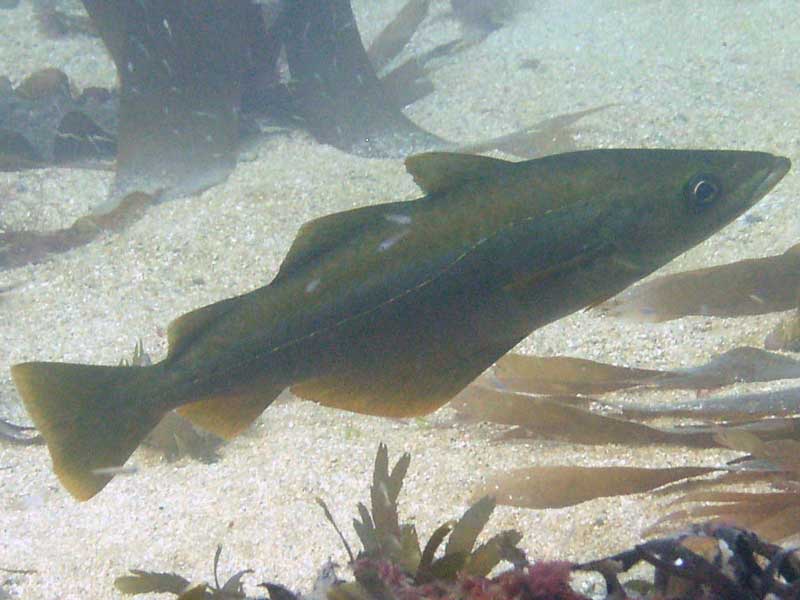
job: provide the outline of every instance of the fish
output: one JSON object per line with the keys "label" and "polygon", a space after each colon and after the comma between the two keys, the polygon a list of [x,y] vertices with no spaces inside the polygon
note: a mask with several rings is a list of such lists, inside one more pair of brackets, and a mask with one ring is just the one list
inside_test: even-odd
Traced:
{"label": "fish", "polygon": [[13,365],[10,373],[31,418],[47,444],[55,472],[63,486],[78,500],[90,499],[108,483],[113,473],[97,470],[121,466],[167,412],[173,409],[196,425],[228,440],[246,428],[287,387],[297,396],[326,406],[373,416],[401,418],[427,414],[439,408],[537,328],[609,298],[703,240],[751,207],[789,171],[790,160],[764,152],[661,149],[594,149],[515,163],[485,156],[440,152],[408,156],[405,166],[425,195],[418,199],[377,204],[323,216],[303,225],[270,284],[189,312],[168,325],[168,353],[162,361],[142,367],[30,362]]}

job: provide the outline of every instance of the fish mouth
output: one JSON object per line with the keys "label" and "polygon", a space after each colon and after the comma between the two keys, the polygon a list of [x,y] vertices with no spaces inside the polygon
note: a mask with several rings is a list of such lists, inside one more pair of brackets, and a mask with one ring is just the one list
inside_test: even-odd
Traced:
{"label": "fish mouth", "polygon": [[773,158],[771,167],[763,179],[754,190],[752,200],[752,204],[758,201],[763,197],[787,174],[791,167],[791,162],[788,158],[777,156]]}

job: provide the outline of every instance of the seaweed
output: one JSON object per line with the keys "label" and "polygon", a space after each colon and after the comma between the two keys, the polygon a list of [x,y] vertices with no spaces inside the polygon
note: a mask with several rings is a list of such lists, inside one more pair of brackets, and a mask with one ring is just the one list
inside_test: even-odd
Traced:
{"label": "seaweed", "polygon": [[[481,377],[450,403],[461,420],[488,421],[512,427],[500,439],[542,437],[584,444],[619,444],[630,447],[658,444],[711,448],[722,444],[750,455],[727,464],[644,469],[629,467],[535,466],[497,474],[475,494],[493,493],[500,504],[537,508],[563,507],[601,497],[647,492],[670,493],[693,491],[680,501],[718,502],[714,505],[679,511],[666,517],[664,523],[711,516],[751,528],[769,540],[800,531],[796,519],[800,514],[800,473],[797,408],[798,388],[783,390],[674,401],[664,406],[628,402],[615,403],[595,397],[569,394],[601,394],[625,388],[629,392],[650,389],[705,389],[738,383],[800,378],[800,363],[793,358],[745,346],[727,352],[698,367],[660,371],[633,369],[567,357],[538,357],[510,355],[497,362],[493,373]],[[723,484],[772,482],[779,490],[768,494],[747,494],[710,490]],[[703,425],[680,424],[669,428],[646,425],[644,421],[664,417],[703,420]]]}
{"label": "seaweed", "polygon": [[174,412],[169,412],[146,438],[143,444],[160,452],[169,463],[187,456],[195,460],[208,464],[218,461],[220,457],[218,450],[223,446],[224,440],[215,435],[195,427],[186,419]]}
{"label": "seaweed", "polygon": [[[554,399],[479,388],[473,385],[454,402],[460,417],[518,426],[504,436],[553,437],[583,444],[615,443],[630,446],[646,444],[671,444],[709,448],[721,445],[747,454],[726,464],[654,468],[561,466],[533,466],[496,474],[473,495],[494,494],[499,504],[542,509],[568,506],[596,498],[647,492],[662,494],[685,492],[676,502],[700,502],[704,505],[669,513],[648,530],[650,534],[699,518],[712,518],[751,529],[766,539],[777,541],[799,532],[800,502],[800,419],[797,414],[798,390],[698,400],[674,407],[650,408],[610,404],[583,397],[560,397]],[[661,416],[687,416],[713,422],[710,426],[687,425],[670,429],[654,428],[623,418],[594,413],[579,407],[600,403],[604,408],[621,410],[626,417],[645,419]],[[748,493],[713,490],[719,486],[755,482],[771,483],[776,489],[765,493]]]}
{"label": "seaweed", "polygon": [[562,356],[548,357],[530,356],[511,353],[498,360],[493,371],[493,377],[486,380],[488,384],[495,383],[497,387],[530,394],[576,394],[580,395],[604,393],[631,388],[680,389],[706,390],[744,382],[766,382],[775,380],[800,378],[800,362],[790,357],[760,349],[746,346],[732,349],[696,367],[676,368],[669,371],[624,367],[583,359]]}
{"label": "seaweed", "polygon": [[[355,519],[353,524],[363,548],[355,558],[323,500],[317,499],[327,518],[340,536],[353,563],[357,586],[361,586],[360,590],[348,588],[347,597],[358,597],[363,593],[371,594],[377,591],[375,579],[385,577],[378,565],[387,562],[397,567],[405,578],[403,585],[417,586],[434,581],[455,581],[458,576],[485,576],[505,557],[521,553],[517,546],[522,536],[513,530],[503,531],[475,549],[476,540],[487,523],[495,506],[494,500],[487,496],[477,500],[458,520],[448,521],[437,528],[423,547],[419,543],[415,527],[411,524],[400,524],[398,510],[398,499],[404,478],[410,463],[410,455],[404,454],[390,471],[388,467],[388,452],[385,444],[380,444],[376,458],[370,495],[371,511],[362,503],[358,504],[359,519]],[[447,538],[444,553],[437,557],[437,551]]]}
{"label": "seaweed", "polygon": [[[798,559],[794,549],[786,549],[762,540],[754,533],[740,528],[722,525],[695,525],[673,536],[649,541],[617,554],[596,560],[574,565],[573,570],[599,572],[605,580],[609,598],[626,598],[634,591],[636,597],[674,599],[720,599],[757,600],[768,598],[796,598],[800,589]],[[627,572],[641,561],[656,567],[652,581],[638,580],[622,585],[617,575]]]}
{"label": "seaweed", "polygon": [[485,0],[451,0],[451,4],[453,16],[461,22],[463,26],[474,33],[486,35],[500,28],[510,20],[518,10],[517,3],[512,0],[496,0],[492,2],[485,2]]}
{"label": "seaweed", "polygon": [[[499,150],[527,158],[575,148],[568,126],[583,116],[603,107],[562,115],[505,136],[466,145],[451,142],[421,128],[404,115],[402,108],[433,92],[427,66],[430,61],[464,48],[457,39],[410,57],[390,69],[428,14],[428,0],[410,0],[365,51],[349,0],[256,3],[246,0],[222,3],[217,0],[121,3],[104,0],[84,0],[83,4],[118,69],[120,93],[91,88],[75,99],[64,74],[52,68],[13,90],[9,84],[0,87],[0,169],[13,170],[42,167],[51,164],[76,165],[117,156],[116,175],[110,198],[101,210],[110,211],[132,190],[159,193],[162,199],[191,195],[225,180],[235,166],[242,139],[261,131],[266,121],[306,129],[320,142],[364,156],[399,157],[425,150],[450,149],[465,151]],[[41,26],[52,34],[93,33],[82,16],[61,11],[52,0],[39,0],[35,6]],[[48,93],[28,93],[44,83]]]}
{"label": "seaweed", "polygon": [[527,159],[576,150],[577,147],[570,127],[585,116],[605,110],[616,105],[612,104],[607,104],[579,111],[563,114],[548,118],[542,121],[509,134],[472,143],[454,145],[454,151],[466,153],[481,153],[496,150]]}
{"label": "seaweed", "polygon": [[780,439],[766,441],[750,432],[733,429],[720,429],[717,436],[719,444],[746,454],[735,462],[748,474],[747,482],[761,482],[771,484],[772,490],[765,492],[713,491],[718,482],[713,479],[695,486],[691,491],[675,500],[673,504],[691,503],[695,506],[673,512],[663,517],[647,531],[654,532],[675,524],[698,519],[711,519],[715,522],[732,523],[751,530],[765,539],[776,542],[786,539],[800,532],[800,469],[800,444],[796,434]]}
{"label": "seaweed", "polygon": [[150,0],[133,3],[84,0],[83,4],[95,24],[116,65],[120,83],[119,146],[116,177],[112,197],[121,198],[136,189],[151,193],[162,190],[165,198],[193,194],[225,179],[235,166],[238,129],[237,110],[239,105],[242,70],[245,63],[245,38],[242,34],[253,20],[253,6],[243,0],[222,3],[211,0],[198,0],[163,3]]}
{"label": "seaweed", "polygon": [[637,285],[598,307],[600,311],[610,316],[649,322],[662,322],[690,315],[703,315],[725,317],[732,317],[763,314],[791,309],[797,306],[800,283],[800,244],[796,244],[782,254],[755,259],[747,259],[724,265],[667,275]]}
{"label": "seaweed", "polygon": [[670,483],[713,473],[718,467],[687,467],[645,468],[618,466],[604,467],[553,466],[542,466],[517,469],[493,476],[474,495],[495,494],[499,504],[537,509],[566,507],[602,497],[636,494],[650,491]]}
{"label": "seaweed", "polygon": [[242,580],[243,576],[254,571],[250,569],[240,570],[226,580],[224,584],[220,585],[218,574],[219,560],[223,546],[218,545],[214,557],[213,566],[214,584],[202,583],[193,584],[187,579],[174,573],[154,572],[130,569],[131,575],[118,577],[114,582],[116,589],[125,594],[132,595],[151,593],[170,593],[177,596],[179,600],[240,600],[246,598],[243,587]]}
{"label": "seaweed", "polygon": [[589,405],[595,401],[591,398],[560,396],[536,396],[482,387],[472,384],[449,404],[457,411],[457,418],[463,421],[486,421],[515,427],[503,435],[501,439],[526,438],[543,438],[590,445],[621,444],[628,446],[659,444],[707,448],[714,447],[713,432],[707,428],[657,428],[606,414],[599,414],[575,404]]}
{"label": "seaweed", "polygon": [[[420,546],[412,525],[399,523],[398,498],[411,459],[405,453],[390,470],[386,445],[379,445],[370,490],[370,509],[360,503],[354,526],[363,547],[356,557],[322,500],[317,500],[346,548],[355,580],[341,580],[332,561],[323,565],[309,594],[297,593],[277,583],[267,582],[257,585],[266,590],[271,600],[588,600],[569,586],[572,572],[597,572],[606,580],[606,600],[619,600],[630,597],[654,600],[680,598],[713,600],[736,599],[795,598],[800,587],[800,561],[795,551],[766,541],[754,532],[728,525],[711,524],[693,525],[671,536],[647,541],[619,553],[580,563],[561,561],[530,561],[517,545],[522,536],[513,530],[500,533],[475,549],[476,542],[495,506],[489,496],[476,501],[459,520],[449,521],[436,529],[425,546]],[[174,573],[134,569],[114,582],[116,589],[126,594],[169,593],[183,600],[248,600],[242,580],[252,570],[240,570],[221,585],[217,572],[222,547],[218,545],[214,559],[214,583],[193,583],[187,578]],[[620,577],[641,562],[654,566],[652,577],[620,581]],[[502,561],[510,562],[512,567],[491,577],[489,573]],[[583,473],[579,473],[574,483],[580,489]],[[444,552],[438,552],[446,540]]]}
{"label": "seaweed", "polygon": [[315,0],[300,0],[288,4],[279,20],[297,109],[304,120],[304,125],[317,140],[357,154],[369,156],[401,156],[443,145],[444,141],[414,124],[402,113],[400,104],[386,93],[362,44],[349,0],[331,0],[321,3]]}
{"label": "seaweed", "polygon": [[0,270],[43,261],[54,253],[61,253],[87,244],[107,232],[121,232],[140,219],[154,200],[153,196],[140,192],[132,192],[126,196],[118,206],[106,214],[89,215],[77,219],[70,227],[49,232],[21,231],[0,229]]}
{"label": "seaweed", "polygon": [[492,381],[496,381],[501,388],[529,394],[600,394],[640,385],[656,380],[665,374],[661,371],[649,369],[637,369],[606,364],[589,360],[563,356],[543,357],[509,353],[497,361],[494,367]]}
{"label": "seaweed", "polygon": [[379,71],[389,64],[406,46],[422,22],[427,17],[430,5],[430,0],[409,0],[406,4],[390,23],[383,29],[373,41],[367,50],[368,57],[375,70]]}

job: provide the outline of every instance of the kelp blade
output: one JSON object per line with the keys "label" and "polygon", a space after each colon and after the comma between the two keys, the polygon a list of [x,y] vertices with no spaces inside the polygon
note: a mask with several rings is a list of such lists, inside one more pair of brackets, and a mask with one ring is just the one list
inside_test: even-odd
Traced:
{"label": "kelp blade", "polygon": [[554,398],[531,396],[489,389],[472,384],[449,404],[458,412],[459,417],[475,421],[485,421],[520,427],[521,431],[515,437],[542,437],[575,443],[596,445],[607,444],[641,445],[664,444],[706,448],[714,447],[713,432],[707,429],[685,431],[660,429],[606,415],[598,414],[567,404],[569,398]]}
{"label": "kelp blade", "polygon": [[121,90],[118,142],[117,172],[111,204],[134,189],[152,193],[161,190],[164,198],[194,194],[224,180],[235,166],[238,138],[238,112],[241,70],[245,62],[245,38],[241,34],[252,15],[248,2],[240,0],[222,3],[212,0],[179,0],[172,2],[145,0],[138,2],[107,2],[100,0],[84,0],[84,4],[110,52],[117,68]]}
{"label": "kelp blade", "polygon": [[727,317],[754,315],[786,310],[796,307],[800,285],[800,243],[781,254],[758,259],[748,259],[724,265],[667,275],[636,286],[600,306],[600,310],[612,316],[648,322],[662,322],[690,315],[699,315]]}
{"label": "kelp blade", "polygon": [[642,493],[676,481],[708,474],[717,470],[712,467],[681,467],[654,469],[631,467],[594,467],[548,466],[516,469],[492,478],[476,492],[473,496],[493,495],[499,504],[520,507],[540,509],[567,507],[597,498]]}

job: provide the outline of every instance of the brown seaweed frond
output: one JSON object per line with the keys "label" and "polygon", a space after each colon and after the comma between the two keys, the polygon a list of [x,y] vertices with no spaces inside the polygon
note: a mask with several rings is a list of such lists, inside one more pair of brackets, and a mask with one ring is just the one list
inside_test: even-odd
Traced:
{"label": "brown seaweed frond", "polygon": [[[450,403],[461,420],[486,421],[512,427],[500,439],[543,437],[582,444],[620,444],[628,447],[658,444],[711,448],[722,445],[749,454],[745,459],[725,465],[694,465],[660,468],[568,466],[533,466],[497,474],[473,495],[493,494],[499,504],[540,509],[563,507],[598,498],[649,492],[662,494],[692,491],[683,501],[714,502],[714,506],[702,506],[669,514],[664,523],[686,522],[700,518],[722,519],[752,529],[766,538],[778,540],[800,530],[796,523],[800,513],[800,447],[798,440],[798,388],[750,394],[740,394],[679,400],[660,406],[627,402],[622,404],[576,394],[601,394],[619,389],[705,389],[738,383],[800,378],[800,363],[796,359],[754,348],[744,347],[733,349],[697,367],[659,371],[630,368],[565,357],[508,356],[498,361],[493,373],[474,382]],[[739,494],[715,490],[725,484],[767,482],[778,489],[768,494]],[[653,427],[643,422],[661,417],[689,418],[706,424],[680,424],[670,427]],[[541,397],[535,393],[563,394]]]}
{"label": "brown seaweed frond", "polygon": [[187,579],[174,573],[155,572],[131,569],[131,575],[122,576],[115,579],[114,584],[117,590],[125,594],[134,595],[153,593],[169,593],[177,596],[177,600],[243,600],[247,598],[243,588],[242,580],[243,576],[254,571],[247,569],[239,571],[226,580],[224,584],[220,585],[218,574],[219,559],[221,554],[222,546],[218,545],[214,557],[213,566],[214,584],[205,583],[192,583]]}
{"label": "brown seaweed frond", "polygon": [[142,218],[147,209],[154,201],[154,196],[140,192],[132,192],[125,197],[116,208],[106,214],[90,215],[79,218],[68,228],[48,232],[0,230],[0,269],[12,268],[43,261],[52,254],[65,252],[85,245],[107,232],[120,232]]}
{"label": "brown seaweed frond", "polygon": [[553,395],[579,395],[602,394],[623,389],[674,389],[707,390],[740,383],[765,382],[783,379],[800,378],[800,361],[783,355],[752,347],[744,346],[731,349],[698,366],[665,370],[659,370],[625,367],[584,359],[563,356],[543,357],[510,353],[498,360],[493,371],[493,378],[484,379],[487,384],[495,383],[501,389],[530,394]]}
{"label": "brown seaweed frond", "polygon": [[637,285],[599,306],[599,310],[611,316],[649,322],[662,322],[690,315],[699,315],[729,317],[752,315],[788,310],[796,307],[800,288],[800,244],[796,244],[782,254],[756,259],[747,259],[728,264],[667,275]]}
{"label": "brown seaweed frond", "polygon": [[119,366],[124,366],[143,367],[152,364],[152,360],[148,353],[144,349],[141,337],[135,345],[133,352],[130,359],[123,357],[119,362]]}
{"label": "brown seaweed frond", "polygon": [[[459,519],[448,521],[437,528],[424,546],[420,546],[415,527],[411,524],[401,524],[398,512],[398,498],[411,458],[405,453],[389,471],[387,446],[380,444],[376,458],[370,495],[371,511],[362,503],[358,504],[359,518],[352,523],[363,547],[355,559],[354,568],[357,582],[368,587],[378,565],[392,564],[410,585],[419,585],[435,580],[455,580],[457,576],[485,576],[504,558],[522,553],[516,546],[523,536],[511,530],[502,532],[476,548],[476,541],[487,523],[495,506],[494,500],[487,496],[477,501]],[[324,502],[318,499],[328,519],[343,539]],[[447,539],[443,553],[437,557],[438,550]],[[345,546],[351,558],[353,554],[345,540]]]}
{"label": "brown seaweed frond", "polygon": [[772,489],[765,492],[717,491],[714,480],[696,487],[676,500],[673,504],[692,504],[687,508],[678,510],[665,516],[650,528],[647,532],[655,532],[690,520],[705,519],[721,523],[732,523],[740,527],[749,529],[765,539],[778,542],[800,533],[800,442],[795,437],[766,441],[751,432],[734,429],[720,429],[717,435],[719,443],[731,449],[746,453],[744,457],[736,461],[748,481],[768,483]]}

